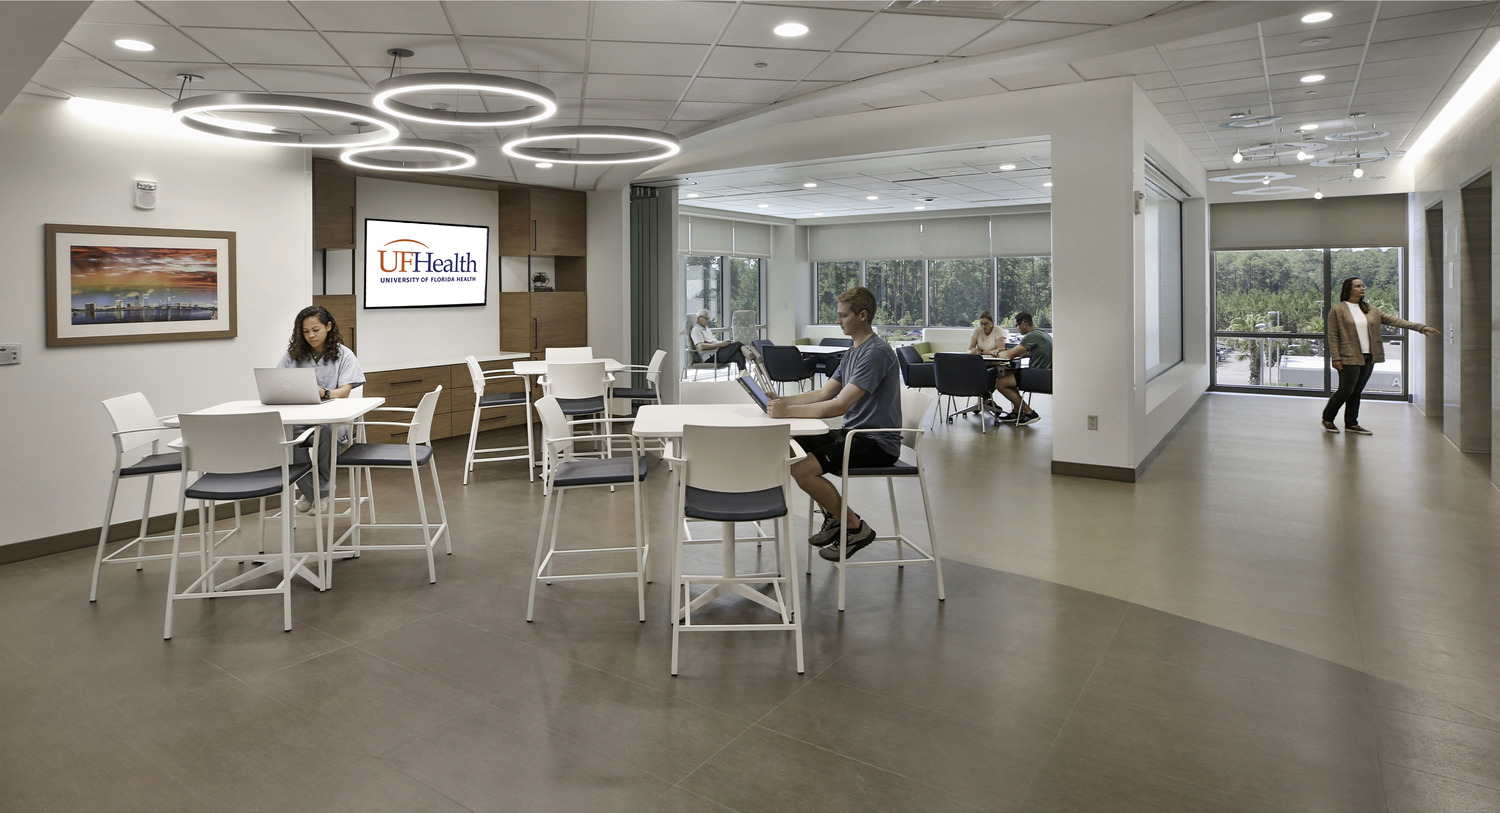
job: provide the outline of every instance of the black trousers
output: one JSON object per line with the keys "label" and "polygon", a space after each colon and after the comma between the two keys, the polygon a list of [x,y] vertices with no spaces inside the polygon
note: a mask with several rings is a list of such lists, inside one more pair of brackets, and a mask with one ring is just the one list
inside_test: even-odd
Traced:
{"label": "black trousers", "polygon": [[1362,393],[1372,373],[1373,365],[1371,354],[1365,353],[1363,365],[1351,365],[1346,363],[1338,372],[1338,388],[1331,397],[1323,413],[1323,421],[1334,422],[1341,406],[1344,410],[1346,427],[1358,425],[1359,411]]}
{"label": "black trousers", "polygon": [[715,361],[720,364],[734,363],[741,370],[745,370],[747,366],[743,352],[743,343],[736,341],[732,341],[728,345],[719,348],[715,351]]}

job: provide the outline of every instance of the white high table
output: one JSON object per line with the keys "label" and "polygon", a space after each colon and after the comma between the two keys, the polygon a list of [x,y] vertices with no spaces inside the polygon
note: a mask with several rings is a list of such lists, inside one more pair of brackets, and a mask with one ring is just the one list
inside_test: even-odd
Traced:
{"label": "white high table", "polygon": [[[355,398],[334,398],[317,404],[295,405],[266,405],[257,400],[229,401],[197,411],[193,414],[212,415],[278,412],[284,425],[315,425],[352,423],[385,403],[384,397],[359,397]],[[250,570],[219,586],[226,589],[281,568],[281,557],[269,557],[267,562]],[[338,446],[335,438],[330,451],[330,506],[335,495]],[[324,580],[301,564],[294,569],[294,574],[302,576],[320,590],[326,590]],[[332,539],[333,519],[331,512],[328,521],[328,535]],[[325,563],[326,550],[319,550],[319,563]],[[168,425],[175,425],[176,421],[163,421]],[[283,511],[292,510],[290,506],[282,506]],[[329,441],[320,437],[320,443]]]}
{"label": "white high table", "polygon": [[[829,425],[822,420],[810,418],[777,419],[768,417],[759,406],[749,401],[745,403],[673,405],[653,404],[642,406],[637,413],[632,432],[638,437],[649,439],[681,439],[685,425],[702,425],[735,427],[774,424],[788,424],[792,436],[818,435],[829,431]],[[739,595],[777,611],[781,609],[775,601],[743,584],[713,584],[690,603],[690,608],[695,609],[727,593]],[[736,576],[734,523],[722,523],[722,576],[730,580]],[[787,495],[788,509],[791,495]]]}

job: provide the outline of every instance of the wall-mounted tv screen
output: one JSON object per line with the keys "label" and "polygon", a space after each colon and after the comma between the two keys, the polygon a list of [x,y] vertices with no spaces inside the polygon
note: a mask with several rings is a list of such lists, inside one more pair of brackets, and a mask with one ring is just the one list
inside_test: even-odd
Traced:
{"label": "wall-mounted tv screen", "polygon": [[368,309],[461,306],[482,306],[487,304],[489,228],[480,226],[384,220],[367,218],[365,222],[363,307]]}

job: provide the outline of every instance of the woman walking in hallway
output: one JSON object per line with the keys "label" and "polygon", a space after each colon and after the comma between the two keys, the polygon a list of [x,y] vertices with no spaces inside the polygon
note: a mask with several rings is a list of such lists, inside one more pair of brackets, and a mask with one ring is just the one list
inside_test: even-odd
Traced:
{"label": "woman walking in hallway", "polygon": [[1340,409],[1344,410],[1345,429],[1351,433],[1369,435],[1373,433],[1359,424],[1359,411],[1362,393],[1370,377],[1374,364],[1385,360],[1380,325],[1391,325],[1435,337],[1441,334],[1438,329],[1409,321],[1384,313],[1365,301],[1366,286],[1362,278],[1353,277],[1343,280],[1339,303],[1329,311],[1326,321],[1327,345],[1333,368],[1338,372],[1338,386],[1322,414],[1322,426],[1327,432],[1336,433],[1340,431],[1334,421]]}

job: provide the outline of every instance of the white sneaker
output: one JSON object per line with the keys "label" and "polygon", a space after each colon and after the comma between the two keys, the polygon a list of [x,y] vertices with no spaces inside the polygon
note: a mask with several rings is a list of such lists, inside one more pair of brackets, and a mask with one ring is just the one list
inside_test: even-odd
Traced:
{"label": "white sneaker", "polygon": [[[322,497],[318,502],[318,511],[320,516],[326,516],[330,513],[332,506],[332,497]],[[310,505],[309,512],[311,509],[311,503]]]}
{"label": "white sneaker", "polygon": [[312,502],[305,497],[299,497],[294,504],[295,511],[304,514],[312,513]]}

